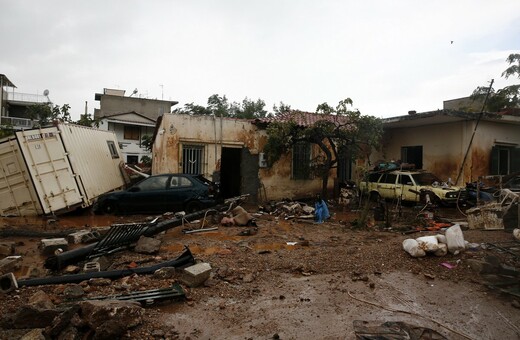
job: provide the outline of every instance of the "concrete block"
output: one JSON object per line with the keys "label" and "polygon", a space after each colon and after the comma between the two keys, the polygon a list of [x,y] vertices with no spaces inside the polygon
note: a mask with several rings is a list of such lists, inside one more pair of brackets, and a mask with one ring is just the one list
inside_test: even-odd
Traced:
{"label": "concrete block", "polygon": [[192,266],[185,268],[179,280],[183,283],[190,287],[195,287],[199,286],[205,282],[210,276],[211,272],[211,267],[209,263],[199,263]]}
{"label": "concrete block", "polygon": [[21,267],[22,257],[20,256],[8,256],[1,260],[0,261],[0,274],[4,274],[15,271]]}
{"label": "concrete block", "polygon": [[41,253],[44,255],[51,255],[55,254],[56,250],[60,249],[64,251],[68,250],[68,243],[66,239],[64,238],[55,238],[51,239],[42,239],[40,245]]}
{"label": "concrete block", "polygon": [[8,273],[1,276],[0,277],[0,293],[7,293],[14,290],[18,288],[18,285],[15,277],[13,273]]}
{"label": "concrete block", "polygon": [[98,262],[89,262],[85,263],[83,270],[85,273],[90,272],[100,272],[100,263]]}
{"label": "concrete block", "polygon": [[75,232],[68,235],[67,238],[68,242],[73,244],[88,243],[92,242],[99,239],[100,236],[98,232],[94,232],[87,230],[81,230],[76,232]]}

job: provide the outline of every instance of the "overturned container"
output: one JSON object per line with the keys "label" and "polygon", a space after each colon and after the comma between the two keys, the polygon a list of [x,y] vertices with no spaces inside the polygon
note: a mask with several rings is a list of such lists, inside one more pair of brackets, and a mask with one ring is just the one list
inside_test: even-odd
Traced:
{"label": "overturned container", "polygon": [[124,166],[115,133],[72,124],[58,124],[57,126],[16,132],[14,136],[0,140],[0,212],[1,216],[22,216],[60,214],[81,207],[87,207],[92,205],[96,197],[104,193],[123,187],[125,183],[125,176],[122,166]]}

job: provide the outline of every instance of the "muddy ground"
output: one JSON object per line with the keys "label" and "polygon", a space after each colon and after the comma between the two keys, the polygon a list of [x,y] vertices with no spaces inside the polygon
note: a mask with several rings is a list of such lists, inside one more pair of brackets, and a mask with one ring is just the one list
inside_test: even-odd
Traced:
{"label": "muddy ground", "polygon": [[[161,236],[162,244],[157,255],[145,255],[126,250],[110,256],[110,261],[122,269],[132,261],[160,262],[177,257],[187,245],[198,260],[212,265],[212,276],[203,287],[186,288],[186,301],[165,302],[147,307],[143,324],[128,331],[125,339],[355,339],[353,321],[360,320],[381,323],[388,321],[402,321],[435,330],[449,339],[520,339],[520,311],[515,297],[494,291],[482,284],[482,277],[468,266],[469,259],[481,259],[488,255],[498,256],[505,264],[519,266],[508,254],[481,248],[443,257],[412,258],[401,249],[403,239],[435,234],[435,232],[421,232],[404,236],[403,230],[422,224],[416,217],[418,210],[410,207],[404,208],[401,216],[393,218],[390,225],[372,220],[363,229],[352,224],[359,216],[359,212],[339,207],[330,207],[334,217],[321,224],[266,214],[256,215],[258,229],[242,237],[245,227],[219,227],[217,231],[189,234],[182,233],[182,226],[169,230]],[[87,212],[77,215],[60,217],[56,220],[33,218],[4,218],[0,220],[1,230],[29,230],[42,233],[108,226],[113,223],[144,221],[148,216],[95,216]],[[121,294],[123,290],[134,291],[169,287],[176,279],[153,279],[149,276],[135,276],[118,280],[111,286],[91,287],[88,296]],[[35,287],[24,287],[0,297],[0,315],[15,311],[38,290],[44,290],[59,304],[64,285],[47,285]],[[36,248],[41,237],[29,236],[7,236],[4,232],[2,240],[18,242],[17,253],[23,256],[23,264],[16,276],[24,276],[31,265],[42,267],[45,259]],[[508,242],[514,240],[510,231],[464,230],[464,236],[467,241],[478,244]],[[445,208],[435,212],[435,217],[453,221],[465,221],[464,216],[457,209]],[[19,338],[23,331],[4,330],[0,331],[0,338]],[[450,263],[454,268],[449,269],[440,263]],[[248,205],[249,212],[257,209]]]}

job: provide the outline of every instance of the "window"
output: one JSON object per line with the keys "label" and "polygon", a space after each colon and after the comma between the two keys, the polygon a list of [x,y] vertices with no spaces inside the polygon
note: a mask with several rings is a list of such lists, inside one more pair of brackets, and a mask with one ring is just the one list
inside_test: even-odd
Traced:
{"label": "window", "polygon": [[124,126],[124,139],[129,140],[140,140],[140,127],[136,126]]}
{"label": "window", "polygon": [[309,143],[302,142],[297,144],[293,145],[292,152],[292,175],[293,179],[310,179],[310,156],[311,148]]}
{"label": "window", "polygon": [[183,151],[182,158],[183,162],[182,165],[183,173],[188,174],[193,174],[197,175],[202,173],[203,153],[204,147],[199,145],[183,145]]}
{"label": "window", "polygon": [[421,146],[404,146],[406,147],[401,147],[401,158],[402,162],[412,164],[414,164],[416,169],[422,169],[423,165],[423,147]]}
{"label": "window", "polygon": [[183,187],[192,186],[193,184],[188,178],[180,176],[172,176],[170,184],[170,187],[174,188],[179,187]]}
{"label": "window", "polygon": [[492,148],[491,155],[491,174],[496,175],[505,175],[513,173],[520,171],[520,148],[516,148],[511,146],[507,146],[497,145]]}
{"label": "window", "polygon": [[114,142],[112,141],[107,141],[107,144],[110,152],[113,159],[119,158],[119,154]]}
{"label": "window", "polygon": [[408,175],[400,175],[399,178],[399,183],[403,185],[413,185],[413,183],[412,178]]}
{"label": "window", "polygon": [[384,174],[380,181],[380,183],[396,184],[397,175],[395,174]]}
{"label": "window", "polygon": [[168,176],[160,176],[158,177],[150,177],[141,182],[141,183],[135,186],[139,187],[142,191],[155,190],[159,190],[166,189],[166,185],[168,180]]}

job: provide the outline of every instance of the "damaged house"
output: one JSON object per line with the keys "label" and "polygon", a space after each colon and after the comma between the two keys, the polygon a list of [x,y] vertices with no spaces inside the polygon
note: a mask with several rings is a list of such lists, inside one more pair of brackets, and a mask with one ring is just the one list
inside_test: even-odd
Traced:
{"label": "damaged house", "polygon": [[451,178],[453,183],[460,185],[477,180],[479,176],[496,175],[506,175],[520,171],[520,116],[506,113],[472,113],[449,109],[420,113],[411,110],[408,115],[383,119],[384,133],[383,146],[381,152],[372,154],[371,160],[375,161],[380,159],[400,161],[415,164],[416,169],[426,169],[444,180]]}
{"label": "damaged house", "polygon": [[[221,191],[225,198],[248,193],[253,201],[261,201],[307,197],[321,191],[322,182],[320,178],[314,176],[308,171],[312,159],[322,152],[314,144],[296,145],[290,153],[284,155],[269,168],[263,150],[268,138],[265,128],[271,120],[280,118],[250,120],[209,116],[196,116],[181,114],[164,114],[158,121],[154,137],[152,174],[177,173],[202,174],[206,177],[220,183]],[[345,162],[338,173],[334,168],[330,174],[331,179],[336,178],[339,172],[344,176],[350,176],[350,163]],[[329,191],[333,190],[335,180],[329,180],[328,186]],[[318,115],[307,113],[300,113],[310,117]]]}

